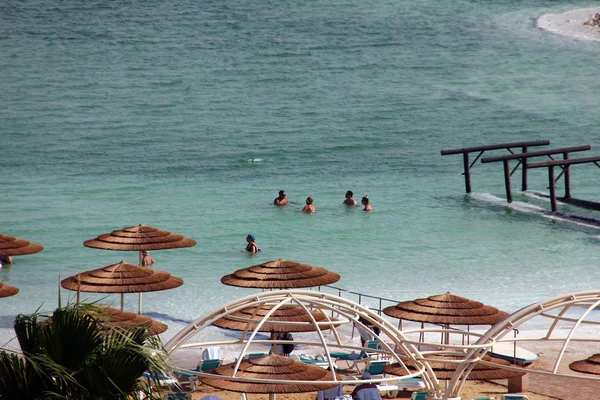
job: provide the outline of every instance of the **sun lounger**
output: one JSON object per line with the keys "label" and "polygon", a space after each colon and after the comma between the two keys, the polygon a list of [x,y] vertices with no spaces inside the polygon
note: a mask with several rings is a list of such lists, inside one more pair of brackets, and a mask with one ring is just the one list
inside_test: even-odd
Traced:
{"label": "sun lounger", "polygon": [[397,386],[402,389],[404,390],[411,389],[420,389],[425,387],[425,385],[424,381],[420,378],[405,378],[407,379],[402,379],[398,381]]}
{"label": "sun lounger", "polygon": [[503,394],[502,396],[502,400],[529,400],[527,395],[521,394]]}
{"label": "sun lounger", "polygon": [[421,391],[417,392],[413,392],[410,398],[412,400],[426,400],[427,396],[427,392]]}
{"label": "sun lounger", "polygon": [[[324,355],[320,354],[316,356],[311,356],[304,354],[298,354],[290,353],[289,357],[297,361],[317,366],[324,368],[328,368],[330,365],[326,359]],[[335,369],[335,363],[334,366]]]}

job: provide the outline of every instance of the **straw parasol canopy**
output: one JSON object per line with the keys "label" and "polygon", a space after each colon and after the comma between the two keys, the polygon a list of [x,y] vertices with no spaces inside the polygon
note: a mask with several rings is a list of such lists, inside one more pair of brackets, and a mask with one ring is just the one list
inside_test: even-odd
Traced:
{"label": "straw parasol canopy", "polygon": [[573,362],[569,366],[570,369],[574,371],[589,374],[600,375],[600,354],[594,354],[586,359]]}
{"label": "straw parasol canopy", "polygon": [[221,278],[221,282],[227,285],[241,287],[271,289],[280,289],[303,288],[331,284],[336,282],[341,278],[338,274],[328,271],[323,268],[300,263],[283,259],[279,259],[252,266],[247,268],[237,270],[232,274],[227,275]]}
{"label": "straw parasol canopy", "polygon": [[[216,388],[234,392],[271,394],[312,392],[337,387],[340,383],[328,384],[318,384],[319,381],[332,381],[333,377],[330,372],[322,368],[293,360],[289,358],[273,354],[256,357],[241,361],[239,368],[235,374],[235,378],[239,380],[228,380],[220,377],[232,377],[234,369],[236,363],[226,364],[208,372],[212,376],[200,376],[199,380],[203,383]],[[247,378],[282,381],[280,383],[244,382],[240,378]],[[291,384],[286,381],[309,381],[314,382],[309,384]]]}
{"label": "straw parasol canopy", "polygon": [[162,230],[150,226],[138,225],[137,226],[127,227],[120,230],[115,230],[108,234],[103,234],[94,239],[88,240],[83,243],[85,247],[108,250],[123,251],[165,250],[170,249],[192,247],[196,245],[196,241],[192,239],[183,237],[182,235]]}
{"label": "straw parasol canopy", "polygon": [[[106,331],[113,328],[120,328],[128,331],[132,331],[138,328],[147,328],[151,335],[157,335],[162,333],[169,329],[167,325],[145,316],[105,306],[98,306],[88,307],[84,306],[79,310],[83,313],[86,313],[90,315],[102,325],[105,327],[102,331]],[[52,318],[48,318],[46,322],[51,324]]]}
{"label": "straw parasol canopy", "polygon": [[41,245],[32,243],[26,240],[13,237],[8,235],[0,234],[0,257],[17,256],[37,253],[42,251],[44,249]]}
{"label": "straw parasol canopy", "polygon": [[[333,320],[320,310],[311,310],[309,316],[304,308],[297,305],[283,305],[274,312],[264,324],[260,327],[259,332],[309,332],[316,331],[317,327],[312,323],[311,314],[316,322],[330,322],[330,325],[319,325],[321,330],[329,329],[333,325],[338,325],[343,322]],[[239,331],[254,330],[258,324],[272,308],[273,306],[265,305],[260,307],[249,307],[232,313],[213,322],[212,325],[222,328]]]}
{"label": "straw parasol canopy", "polygon": [[19,289],[15,287],[5,284],[0,282],[0,298],[7,297],[9,297],[15,295],[19,292]]}
{"label": "straw parasol canopy", "polygon": [[426,323],[453,325],[493,325],[506,318],[508,314],[493,307],[487,306],[482,303],[447,293],[409,301],[401,302],[394,306],[387,307],[383,311],[386,315],[400,319]]}
{"label": "straw parasol canopy", "polygon": [[122,262],[101,268],[81,273],[65,279],[61,281],[61,286],[66,289],[76,291],[102,293],[133,293],[159,291],[171,289],[181,286],[183,284],[183,280],[166,272],[144,268],[121,261]]}
{"label": "straw parasol canopy", "polygon": [[[513,364],[505,360],[493,358],[489,356],[484,356],[483,360],[497,365],[492,365],[480,363],[476,363],[472,370],[466,378],[468,380],[482,380],[505,379],[526,375],[526,371],[519,371],[502,368],[502,366],[509,366]],[[464,355],[428,355],[427,358],[430,366],[439,380],[450,380],[459,364],[451,361],[457,361],[464,360]],[[389,374],[401,376],[407,374],[404,368],[400,364],[397,363],[388,365],[384,368],[384,372]],[[411,370],[417,370],[408,361],[406,366]],[[436,359],[440,361],[434,361],[430,359]]]}

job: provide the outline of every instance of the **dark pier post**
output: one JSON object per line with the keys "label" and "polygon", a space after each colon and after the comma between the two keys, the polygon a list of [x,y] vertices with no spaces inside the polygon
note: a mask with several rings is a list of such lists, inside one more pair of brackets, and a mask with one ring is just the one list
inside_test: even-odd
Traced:
{"label": "dark pier post", "polygon": [[465,179],[466,193],[470,193],[472,192],[470,176],[469,152],[465,152],[464,151],[463,156],[464,173]]}
{"label": "dark pier post", "polygon": [[504,159],[506,160],[503,160],[504,171],[505,181],[506,194],[508,203],[512,203],[513,200],[512,195],[511,188],[510,175],[510,171],[509,160]]}
{"label": "dark pier post", "polygon": [[[565,193],[564,197],[567,199],[571,197],[571,190],[570,185],[571,187],[570,170],[570,165],[565,165],[564,167],[565,187]],[[569,153],[564,151],[563,156],[563,160],[568,160],[569,158]]]}
{"label": "dark pier post", "polygon": [[555,166],[550,166],[548,167],[549,175],[550,192],[551,204],[551,208],[553,213],[557,212],[556,188],[555,186],[554,167]]}
{"label": "dark pier post", "polygon": [[[521,160],[522,166],[522,191],[524,191],[528,190],[528,174],[527,170],[528,164],[528,158],[524,158]],[[528,147],[529,146],[526,145],[522,146],[522,153],[527,153]]]}

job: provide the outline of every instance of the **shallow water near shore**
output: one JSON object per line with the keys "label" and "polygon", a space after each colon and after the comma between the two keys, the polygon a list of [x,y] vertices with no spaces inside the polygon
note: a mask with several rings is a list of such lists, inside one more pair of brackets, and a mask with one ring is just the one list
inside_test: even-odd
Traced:
{"label": "shallow water near shore", "polygon": [[[199,244],[189,249],[152,252],[157,268],[182,278],[186,284],[176,290],[144,294],[144,311],[176,328],[233,299],[252,293],[251,289],[225,287],[219,277],[238,269],[281,257],[324,267],[342,275],[336,286],[401,301],[450,291],[510,312],[539,300],[572,291],[597,289],[599,229],[545,217],[539,212],[551,208],[548,201],[517,192],[519,179],[514,176],[515,203],[506,206],[501,164],[476,164],[472,174],[474,194],[465,196],[461,156],[440,156],[441,149],[545,139],[555,148],[589,143],[593,150],[577,157],[599,154],[600,95],[594,85],[600,44],[554,34],[536,27],[538,17],[590,6],[586,3],[536,1],[527,3],[459,1],[438,4],[424,1],[245,2],[183,1],[164,3],[61,2],[0,4],[0,103],[3,201],[0,206],[0,232],[43,244],[43,253],[15,259],[16,265],[0,268],[0,281],[21,288],[19,295],[3,299],[0,326],[8,336],[14,315],[57,306],[58,279],[122,261],[137,263],[137,254],[83,248],[83,241],[125,226],[146,224],[194,238]],[[573,196],[600,201],[597,167],[582,164],[572,169]],[[342,207],[345,191],[351,189],[357,199],[368,193],[375,210],[369,213]],[[547,170],[530,170],[530,190],[547,191]],[[254,258],[243,252],[245,235],[253,233],[262,251]],[[279,189],[285,189],[293,204],[279,209],[271,204]],[[307,196],[313,196],[318,213],[309,216],[299,212]],[[596,213],[561,205],[560,210],[600,218]],[[118,296],[82,296],[118,305]],[[127,309],[136,310],[138,296],[126,295]],[[63,303],[75,294],[63,291]]]}

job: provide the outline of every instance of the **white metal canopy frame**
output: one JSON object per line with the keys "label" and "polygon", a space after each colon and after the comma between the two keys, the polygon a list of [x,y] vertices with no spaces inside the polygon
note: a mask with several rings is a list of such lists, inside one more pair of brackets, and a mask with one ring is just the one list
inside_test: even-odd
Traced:
{"label": "white metal canopy frame", "polygon": [[[282,290],[246,296],[214,310],[192,322],[178,333],[164,347],[169,353],[179,349],[205,348],[211,346],[232,346],[238,355],[231,376],[226,376],[179,368],[184,372],[202,377],[216,377],[230,381],[252,383],[301,385],[316,383],[311,381],[244,378],[236,375],[243,359],[252,344],[272,345],[290,343],[296,345],[311,346],[326,357],[332,375],[332,381],[318,381],[322,384],[343,384],[334,367],[335,361],[331,356],[331,350],[345,349],[359,352],[365,350],[384,355],[403,369],[404,375],[375,378],[368,380],[355,380],[352,384],[388,382],[417,377],[422,378],[431,399],[441,399],[443,395],[438,379],[420,351],[413,342],[408,340],[394,325],[373,311],[350,300],[321,292],[305,290]],[[289,305],[299,306],[304,309],[310,321],[296,322],[279,322],[285,325],[296,324],[312,324],[315,330],[292,342],[272,338],[260,340],[256,337],[264,323],[275,324],[279,323],[268,318],[280,308]],[[369,349],[359,346],[342,342],[338,329],[340,322],[354,325],[370,330],[358,318],[379,329],[381,349]],[[190,342],[214,322],[225,317],[248,323],[250,327],[242,332],[239,338],[210,341]],[[262,319],[246,318],[231,315],[239,311],[250,307],[270,309]],[[327,320],[317,321],[311,311],[319,310],[324,314],[330,316]]]}
{"label": "white metal canopy frame", "polygon": [[[580,343],[600,343],[598,332],[600,328],[600,320],[597,315],[600,310],[600,291],[584,291],[571,293],[534,303],[515,312],[489,329],[475,344],[488,344],[484,346],[469,349],[466,354],[468,359],[481,359],[490,347],[489,343],[500,342],[508,342],[514,344],[528,342],[554,342],[561,345],[555,359],[553,354],[543,354],[554,362],[543,363],[551,367],[544,369],[534,364],[527,368],[516,366],[500,366],[504,368],[532,373],[581,379],[600,381],[600,375],[584,375],[571,373],[563,358],[569,346]],[[459,394],[467,376],[475,364],[460,363],[448,385],[446,393],[451,396]],[[513,335],[525,323],[535,324],[535,336],[530,335],[526,337]],[[489,364],[484,361],[478,361],[485,364]]]}

